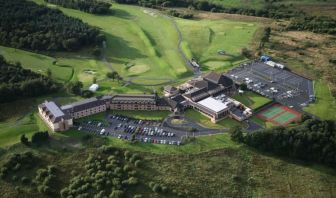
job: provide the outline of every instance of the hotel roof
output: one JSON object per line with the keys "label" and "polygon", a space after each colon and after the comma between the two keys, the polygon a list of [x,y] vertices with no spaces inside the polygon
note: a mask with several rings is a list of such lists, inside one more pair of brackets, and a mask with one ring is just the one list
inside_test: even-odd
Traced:
{"label": "hotel roof", "polygon": [[229,78],[225,76],[214,72],[211,72],[207,74],[204,77],[205,80],[212,82],[216,84],[220,84],[224,86],[225,87],[229,87],[233,85],[233,83],[232,79]]}
{"label": "hotel roof", "polygon": [[56,102],[51,102],[53,101],[44,103],[45,107],[49,110],[52,115],[56,117],[61,117],[65,115],[61,110],[55,103]]}
{"label": "hotel roof", "polygon": [[220,101],[213,98],[214,97],[209,97],[207,98],[202,100],[198,102],[198,104],[208,109],[217,113],[222,111],[228,108],[228,103],[224,103]]}

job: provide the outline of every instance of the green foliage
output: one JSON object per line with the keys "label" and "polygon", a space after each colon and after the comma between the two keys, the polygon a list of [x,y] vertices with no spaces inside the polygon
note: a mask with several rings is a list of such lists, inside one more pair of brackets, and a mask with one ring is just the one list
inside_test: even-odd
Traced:
{"label": "green foliage", "polygon": [[26,170],[34,166],[34,164],[37,159],[31,152],[24,152],[26,153],[10,155],[7,159],[7,160],[2,166],[0,170],[1,178],[4,179],[10,174],[12,173],[16,173],[22,170]]}
{"label": "green foliage", "polygon": [[7,27],[1,29],[0,36],[0,44],[3,45],[22,49],[37,50],[59,51],[64,50],[76,50],[84,46],[90,45],[96,42],[96,38],[99,34],[99,30],[88,25],[77,19],[72,18],[65,15],[60,11],[56,9],[52,9],[35,3],[31,1],[21,0],[11,0],[13,1],[0,0],[0,22],[2,27]]}
{"label": "green foliage", "polygon": [[67,88],[68,92],[76,95],[81,95],[82,93],[83,83],[79,81],[75,81],[77,82],[72,82],[68,83]]}
{"label": "green foliage", "polygon": [[47,142],[49,139],[49,135],[48,131],[43,131],[45,132],[37,132],[32,135],[32,140],[31,140],[33,144],[38,145],[40,145]]}
{"label": "green foliage", "polygon": [[185,19],[189,19],[193,18],[193,14],[189,11],[180,12],[174,9],[169,9],[167,13],[172,16],[181,18]]}
{"label": "green foliage", "polygon": [[113,5],[109,4],[111,3],[94,0],[74,0],[70,1],[66,0],[43,0],[46,2],[54,4],[60,5],[63,7],[81,10],[82,11],[94,14],[109,14],[110,12],[110,7]]}
{"label": "green foliage", "polygon": [[336,145],[336,141],[332,140],[336,139],[336,127],[334,121],[322,121],[311,119],[306,119],[302,125],[292,128],[285,128],[281,127],[263,130],[253,133],[248,133],[244,139],[244,142],[250,146],[254,147],[261,150],[275,153],[281,155],[295,158],[307,161],[312,161],[325,164],[335,168],[336,164]]}
{"label": "green foliage", "polygon": [[18,64],[14,65],[6,62],[0,54],[1,59],[0,66],[0,102],[6,102],[11,101],[25,97],[29,97],[38,96],[53,92],[57,90],[58,86],[49,78],[40,74],[34,72],[28,69],[24,69]]}
{"label": "green foliage", "polygon": [[243,142],[244,138],[242,130],[242,128],[238,127],[236,127],[232,130],[231,135],[231,139],[234,141],[239,142]]}

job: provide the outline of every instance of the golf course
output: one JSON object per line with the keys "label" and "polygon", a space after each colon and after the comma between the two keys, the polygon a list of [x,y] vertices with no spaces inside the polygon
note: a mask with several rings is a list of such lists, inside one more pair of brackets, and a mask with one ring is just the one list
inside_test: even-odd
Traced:
{"label": "golf course", "polygon": [[[0,46],[0,54],[13,63],[20,62],[24,68],[30,69],[38,73],[46,74],[49,69],[52,73],[52,78],[61,83],[81,81],[87,89],[95,77],[100,85],[97,94],[121,93],[149,93],[167,83],[175,83],[183,81],[193,76],[193,72],[186,63],[178,49],[179,39],[181,40],[181,47],[188,59],[194,58],[200,62],[204,71],[211,70],[224,71],[245,60],[240,54],[241,48],[248,48],[253,39],[255,31],[262,25],[255,23],[248,23],[239,21],[221,20],[189,20],[170,17],[159,11],[136,6],[116,4],[112,6],[113,14],[106,16],[100,16],[58,6],[47,4],[48,7],[60,9],[64,14],[80,19],[90,25],[97,27],[103,32],[107,39],[105,48],[103,52],[103,58],[95,58],[87,48],[77,52],[34,52]],[[28,110],[16,111],[18,115],[14,116],[20,121],[3,119],[1,123],[3,145],[9,145],[13,141],[17,141],[21,133],[29,134],[34,131],[46,128],[39,121],[38,117],[32,113],[33,108],[20,108]],[[120,73],[125,82],[132,81],[133,83],[124,83],[106,79],[106,73],[113,71]],[[67,95],[57,98],[61,104],[79,100]],[[31,99],[31,107],[35,106],[44,99]],[[217,50],[223,50],[228,54],[218,55]],[[37,3],[45,4],[43,0],[33,0]],[[179,30],[181,34],[182,38],[179,38]],[[21,105],[17,101],[18,109]],[[10,105],[6,103],[3,107]],[[241,35],[245,35],[242,40]],[[15,123],[15,127],[10,127]],[[17,133],[12,133],[13,129]],[[13,111],[8,113],[12,115]]]}
{"label": "golf course", "polygon": [[[181,46],[188,59],[194,58],[200,61],[203,71],[210,70],[224,71],[244,60],[240,54],[241,48],[248,48],[259,25],[254,23],[248,23],[225,20],[188,20],[169,17],[160,11],[135,6],[116,4],[112,5],[113,14],[106,16],[95,15],[53,5],[47,3],[48,7],[60,9],[64,14],[80,19],[88,24],[99,28],[106,35],[106,40],[103,58],[95,58],[86,50],[70,53],[54,53],[32,52],[0,46],[0,54],[12,62],[20,62],[24,67],[40,73],[45,73],[51,68],[55,80],[62,82],[74,81],[79,80],[87,86],[92,82],[93,77],[102,80],[106,78],[106,73],[112,70],[117,71],[125,81],[129,80],[142,85],[153,85],[170,83],[176,80],[192,76],[192,71],[187,65],[178,48],[179,36],[178,31],[182,32],[182,41]],[[218,55],[217,50],[223,50],[228,54]],[[36,3],[45,4],[42,0],[35,0]],[[173,26],[175,19],[177,26]],[[241,35],[245,35],[243,40]]]}

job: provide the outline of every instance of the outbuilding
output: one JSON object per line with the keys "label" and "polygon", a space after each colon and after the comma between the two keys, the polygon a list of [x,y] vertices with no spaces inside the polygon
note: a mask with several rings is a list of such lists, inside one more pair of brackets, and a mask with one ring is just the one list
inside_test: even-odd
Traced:
{"label": "outbuilding", "polygon": [[89,88],[90,91],[95,92],[98,90],[99,86],[98,84],[92,84]]}

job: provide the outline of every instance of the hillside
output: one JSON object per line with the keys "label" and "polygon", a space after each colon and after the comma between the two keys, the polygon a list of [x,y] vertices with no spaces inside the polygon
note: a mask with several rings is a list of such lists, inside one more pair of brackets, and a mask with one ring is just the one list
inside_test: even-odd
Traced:
{"label": "hillside", "polygon": [[[142,163],[136,169],[135,177],[140,181],[131,187],[127,187],[123,185],[124,197],[133,197],[136,193],[146,197],[221,197],[224,195],[231,197],[269,197],[275,193],[279,196],[285,196],[289,194],[296,197],[335,197],[336,177],[334,171],[310,164],[306,164],[284,159],[277,159],[271,156],[266,156],[251,149],[236,144],[229,140],[227,136],[217,136],[223,141],[220,149],[207,151],[202,148],[195,150],[202,139],[198,140],[189,147],[190,154],[173,154],[184,147],[179,148],[163,145],[159,147],[169,147],[169,153],[163,150],[162,154],[152,154],[150,149],[143,153],[136,150],[139,145],[129,145],[129,151],[120,150],[121,154],[127,151],[131,157],[135,152]],[[4,197],[17,197],[19,192],[36,197],[43,197],[46,195],[39,192],[36,185],[32,183],[39,170],[54,164],[57,185],[53,186],[53,190],[59,191],[70,185],[70,178],[86,173],[83,164],[87,163],[89,155],[94,156],[100,155],[104,160],[104,152],[110,152],[97,148],[104,144],[102,139],[84,136],[75,139],[66,135],[62,137],[58,135],[53,137],[47,145],[31,148],[21,145],[16,145],[6,150],[2,150],[0,158],[0,167],[6,162],[11,154],[30,151],[41,160],[28,170],[22,169],[18,173],[12,172],[4,180],[0,180],[1,189]],[[153,192],[150,187],[151,182],[166,187],[165,191]],[[29,183],[20,183],[22,177],[27,177]],[[60,197],[59,193],[54,193],[52,197]],[[102,188],[103,194],[110,190]],[[114,148],[112,154],[120,149]],[[14,174],[17,180],[13,182]]]}

